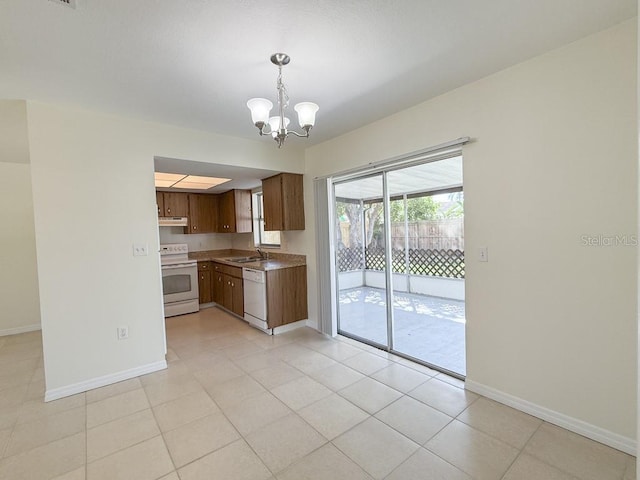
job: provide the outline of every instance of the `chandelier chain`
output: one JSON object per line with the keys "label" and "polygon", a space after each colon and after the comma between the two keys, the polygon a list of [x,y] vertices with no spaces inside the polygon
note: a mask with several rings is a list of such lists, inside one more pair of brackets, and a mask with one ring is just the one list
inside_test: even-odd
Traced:
{"label": "chandelier chain", "polygon": [[277,89],[278,93],[282,91],[282,95],[283,101],[282,106],[283,110],[289,106],[289,98],[287,90],[285,85],[282,79],[282,66],[279,66],[279,72],[277,80]]}

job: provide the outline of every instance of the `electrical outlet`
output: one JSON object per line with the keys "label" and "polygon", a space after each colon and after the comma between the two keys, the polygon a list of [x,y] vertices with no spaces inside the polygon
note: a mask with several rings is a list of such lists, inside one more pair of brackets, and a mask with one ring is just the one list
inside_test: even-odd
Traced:
{"label": "electrical outlet", "polygon": [[481,247],[479,248],[478,249],[478,261],[483,262],[488,262],[488,248],[486,247]]}
{"label": "electrical outlet", "polygon": [[147,256],[148,254],[148,245],[146,244],[133,244],[133,256]]}
{"label": "electrical outlet", "polygon": [[121,340],[128,339],[129,336],[128,331],[128,327],[118,327],[117,330],[118,340]]}

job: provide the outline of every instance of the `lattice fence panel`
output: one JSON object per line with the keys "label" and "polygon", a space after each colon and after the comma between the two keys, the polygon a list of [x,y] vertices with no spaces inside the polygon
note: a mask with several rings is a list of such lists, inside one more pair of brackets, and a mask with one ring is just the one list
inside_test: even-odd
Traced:
{"label": "lattice fence panel", "polygon": [[[465,274],[464,265],[464,251],[451,249],[445,250],[409,249],[409,273],[415,275],[426,275],[453,278],[464,278]],[[366,269],[382,271],[385,265],[384,249],[378,248],[367,248],[365,261]],[[405,266],[405,259],[404,250],[397,249],[392,252],[393,273],[406,273]]]}
{"label": "lattice fence panel", "polygon": [[452,278],[465,278],[464,251],[460,250],[437,250],[409,249],[409,259],[410,273],[416,275],[425,275],[438,276]]}
{"label": "lattice fence panel", "polygon": [[338,250],[337,256],[338,260],[338,266],[339,272],[344,272],[362,270],[364,266],[364,261],[362,252],[362,248],[343,248]]}
{"label": "lattice fence panel", "polygon": [[[409,274],[416,275],[425,275],[452,278],[465,278],[464,251],[455,249],[440,250],[426,249],[409,249]],[[385,253],[384,248],[366,248],[364,260],[361,248],[343,248],[338,251],[338,267],[340,272],[354,271],[363,269],[381,271],[385,269]],[[393,273],[406,273],[405,251],[401,249],[393,249],[392,254]]]}
{"label": "lattice fence panel", "polygon": [[[366,268],[369,270],[377,270],[379,271],[384,270],[385,264],[385,252],[383,248],[367,248],[365,253],[366,257]],[[396,249],[392,251],[392,265],[394,273],[406,273],[405,251],[401,249]]]}

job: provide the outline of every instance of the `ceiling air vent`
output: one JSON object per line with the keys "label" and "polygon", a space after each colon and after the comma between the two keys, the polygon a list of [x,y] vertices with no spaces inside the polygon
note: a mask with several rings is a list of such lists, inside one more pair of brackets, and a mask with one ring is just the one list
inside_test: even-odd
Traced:
{"label": "ceiling air vent", "polygon": [[76,7],[76,0],[48,0],[54,3],[60,4],[75,9]]}

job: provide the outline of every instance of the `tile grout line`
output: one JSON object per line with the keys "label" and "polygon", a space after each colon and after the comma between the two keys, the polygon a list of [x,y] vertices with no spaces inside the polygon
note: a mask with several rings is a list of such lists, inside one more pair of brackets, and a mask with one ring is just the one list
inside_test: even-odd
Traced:
{"label": "tile grout line", "polygon": [[[9,428],[11,429],[9,436],[0,456],[0,460],[4,460],[6,458],[10,458],[5,456],[8,450],[12,440],[17,427],[19,426],[18,421],[20,416],[20,412],[22,408],[26,402],[26,397],[28,393],[29,386],[31,383],[35,374],[39,367],[38,366],[40,359],[43,359],[43,354],[38,355],[38,361],[32,371],[29,377],[29,381],[30,382],[26,383],[27,387],[23,396],[20,402],[16,407],[17,409],[15,418]],[[6,341],[2,346],[2,347],[6,346]],[[40,349],[42,349],[42,345],[40,345]]]}
{"label": "tile grout line", "polygon": [[[527,440],[521,449],[520,448],[518,454],[510,464],[504,474],[502,475],[501,480],[507,475],[513,466],[516,462],[521,456],[524,452],[527,446],[530,442],[531,440],[539,430],[544,423],[544,421],[542,421],[537,427]],[[545,463],[546,465],[546,462],[542,462]]]}
{"label": "tile grout line", "polygon": [[[174,461],[164,437],[164,433],[161,428],[158,422],[156,414],[150,401],[149,396],[143,384],[141,387],[145,395],[150,410],[162,439],[163,444],[173,467],[173,472],[177,473],[177,469]],[[172,472],[166,472],[157,478],[161,478],[166,475],[170,474]],[[140,444],[151,439],[147,439],[140,442],[136,443],[136,445]],[[126,449],[132,447],[130,446],[118,451],[122,451]]]}
{"label": "tile grout line", "polygon": [[[579,480],[577,476],[556,465],[550,464],[550,463],[531,452],[526,452],[526,454],[534,458],[545,465],[550,467],[578,480]],[[520,453],[518,457],[523,453],[526,447],[531,441],[535,435],[545,424],[550,425],[554,425],[550,423],[542,420],[539,426],[527,441],[525,445]],[[623,471],[623,479],[626,471]]]}
{"label": "tile grout line", "polygon": [[[200,460],[205,457],[226,447],[240,440],[241,440],[247,445],[273,477],[275,477],[275,475],[249,443],[242,434],[228,417],[224,411],[216,401],[211,396],[204,385],[203,385],[199,379],[194,377],[196,381],[203,389],[212,402],[218,407],[219,411],[236,432],[238,434],[239,438],[228,443],[191,461],[180,467],[181,469]],[[192,368],[188,367],[190,375],[193,375]],[[177,475],[180,476],[177,467],[175,470]],[[161,430],[161,433],[164,439],[164,434]],[[232,363],[236,363],[232,361]]]}

